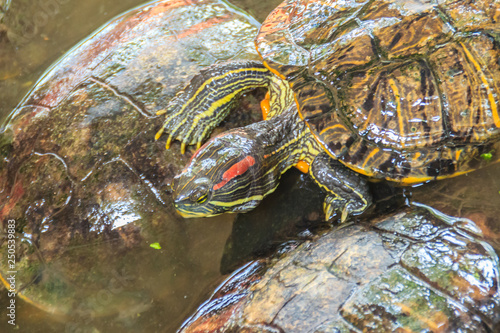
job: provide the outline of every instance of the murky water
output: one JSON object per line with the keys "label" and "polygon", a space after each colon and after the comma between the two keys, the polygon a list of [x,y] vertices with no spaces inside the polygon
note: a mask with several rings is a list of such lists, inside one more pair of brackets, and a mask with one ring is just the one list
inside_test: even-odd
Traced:
{"label": "murky water", "polygon": [[[177,284],[168,283],[155,285],[157,293],[155,299],[148,299],[142,306],[148,309],[149,315],[144,319],[139,314],[145,310],[139,307],[131,308],[124,305],[119,324],[110,319],[97,320],[98,326],[88,327],[90,332],[123,332],[123,327],[128,327],[130,331],[173,332],[196,308],[210,292],[212,288],[222,277],[220,271],[227,272],[237,266],[251,254],[264,253],[281,240],[309,228],[314,228],[308,222],[317,220],[317,209],[321,199],[314,185],[304,176],[293,170],[285,178],[280,190],[268,198],[256,211],[237,217],[232,225],[232,218],[225,217],[206,220],[186,220],[175,232],[182,233],[182,261],[176,261],[182,267],[183,279],[177,279]],[[34,84],[39,76],[57,59],[80,40],[118,14],[143,3],[137,0],[89,0],[85,1],[67,0],[0,0],[0,122],[4,119]],[[425,203],[440,209],[449,214],[468,217],[480,225],[486,237],[496,248],[500,249],[500,165],[495,165],[469,175],[408,189],[387,190],[401,202],[405,199]],[[70,323],[66,318],[49,314],[27,303],[19,302],[17,312],[19,332],[79,332],[86,323]],[[281,1],[243,0],[232,0],[234,4],[246,10],[262,21],[270,10]],[[5,309],[8,300],[3,289],[0,298],[0,309]],[[291,220],[282,220],[282,211],[298,217]],[[0,332],[8,327],[5,318],[0,321]],[[148,257],[148,251],[140,252],[136,254]],[[284,222],[266,224],[268,220]],[[167,278],[159,275],[158,280]]]}

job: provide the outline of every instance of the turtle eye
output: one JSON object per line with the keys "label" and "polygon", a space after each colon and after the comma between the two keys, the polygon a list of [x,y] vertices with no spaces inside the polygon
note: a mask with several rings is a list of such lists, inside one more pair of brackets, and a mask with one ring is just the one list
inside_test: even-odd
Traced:
{"label": "turtle eye", "polygon": [[189,198],[192,203],[202,204],[203,203],[208,199],[209,188],[205,186],[199,186],[190,194]]}
{"label": "turtle eye", "polygon": [[200,204],[204,203],[207,200],[208,196],[209,195],[205,194],[201,196],[195,201],[199,204]]}

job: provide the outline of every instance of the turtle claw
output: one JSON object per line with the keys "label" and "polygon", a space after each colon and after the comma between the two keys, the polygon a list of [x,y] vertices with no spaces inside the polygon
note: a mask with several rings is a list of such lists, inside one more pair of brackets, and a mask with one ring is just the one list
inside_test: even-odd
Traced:
{"label": "turtle claw", "polygon": [[347,218],[349,214],[348,206],[345,202],[345,200],[337,196],[331,195],[327,195],[323,203],[323,210],[325,214],[325,220],[330,221],[337,213],[341,209],[342,209],[341,213],[340,222],[344,222]]}
{"label": "turtle claw", "polygon": [[345,205],[343,209],[342,208],[341,220],[340,218],[340,223],[344,223],[347,219],[349,214],[349,211],[347,207],[349,205]]}
{"label": "turtle claw", "polygon": [[[231,71],[235,69],[233,64],[210,67],[202,71],[191,79],[190,83],[170,100],[166,108],[157,111],[157,115],[165,115],[165,120],[163,126],[164,132],[167,132],[171,136],[170,141],[175,140],[181,141],[181,151],[184,152],[186,145],[192,145],[200,143],[208,139],[212,131],[229,113],[235,106],[234,100],[240,91],[231,91],[233,85],[229,85],[228,82],[233,83],[234,78]],[[159,131],[156,136],[157,139],[162,135],[163,131]],[[267,85],[267,80],[262,79],[262,86]],[[249,66],[246,62],[239,66]],[[252,63],[250,69],[256,65]],[[168,141],[166,147],[171,146]],[[245,76],[240,79],[244,82]],[[218,80],[213,79],[220,76]],[[229,66],[227,70],[225,66]]]}
{"label": "turtle claw", "polygon": [[155,141],[156,141],[160,138],[164,131],[164,127],[163,127],[156,133],[155,137]]}
{"label": "turtle claw", "polygon": [[324,201],[323,208],[325,215],[325,221],[330,221],[333,217],[335,215],[335,211],[330,205],[325,202]]}
{"label": "turtle claw", "polygon": [[186,150],[186,144],[187,143],[183,142],[181,144],[181,154],[184,154]]}

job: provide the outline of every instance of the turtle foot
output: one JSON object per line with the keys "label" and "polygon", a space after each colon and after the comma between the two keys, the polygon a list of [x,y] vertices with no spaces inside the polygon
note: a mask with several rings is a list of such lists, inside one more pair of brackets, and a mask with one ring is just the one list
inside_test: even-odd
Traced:
{"label": "turtle foot", "polygon": [[187,146],[196,144],[198,149],[209,136],[214,127],[220,122],[211,120],[206,110],[195,108],[191,105],[193,97],[189,95],[189,89],[182,91],[176,96],[172,100],[166,110],[163,110],[157,113],[159,115],[166,114],[166,118],[162,126],[155,136],[156,141],[162,136],[164,132],[169,134],[166,144],[166,149],[169,149],[172,141],[177,140],[181,142],[181,153],[184,154]]}
{"label": "turtle foot", "polygon": [[156,135],[156,140],[165,132],[170,133],[166,145],[167,150],[173,140],[179,140],[181,144],[181,153],[184,153],[186,145],[196,144],[199,148],[202,142],[208,138],[214,128],[223,121],[236,104],[235,102],[241,94],[256,88],[268,86],[271,74],[260,62],[251,61],[229,62],[210,66],[202,70],[191,79],[190,83],[171,100],[166,110],[159,113],[167,115],[163,126]]}
{"label": "turtle foot", "polygon": [[341,215],[340,222],[344,222],[347,218],[349,214],[349,210],[347,209],[348,205],[347,205],[345,200],[337,196],[327,195],[323,203],[323,209],[325,216],[325,220],[328,221],[332,220],[337,214],[337,211],[342,211]]}

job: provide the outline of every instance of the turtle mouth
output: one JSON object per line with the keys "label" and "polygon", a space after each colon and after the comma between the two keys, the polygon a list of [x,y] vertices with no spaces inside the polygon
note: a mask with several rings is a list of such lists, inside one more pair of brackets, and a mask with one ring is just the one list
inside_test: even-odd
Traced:
{"label": "turtle mouth", "polygon": [[181,208],[176,206],[176,211],[181,217],[186,218],[193,218],[202,217],[213,216],[211,215],[205,215],[202,213],[201,213],[185,210]]}
{"label": "turtle mouth", "polygon": [[208,214],[203,212],[198,212],[191,210],[186,210],[181,207],[177,207],[177,205],[175,208],[177,213],[182,217],[185,218],[194,218],[209,217],[216,216],[221,214],[223,213],[212,213]]}
{"label": "turtle mouth", "polygon": [[179,197],[174,200],[174,207],[178,214],[184,218],[190,218],[209,217],[214,216],[222,214],[211,209],[210,205],[205,205],[201,204],[197,205],[191,203],[189,197],[182,196],[184,197]]}

